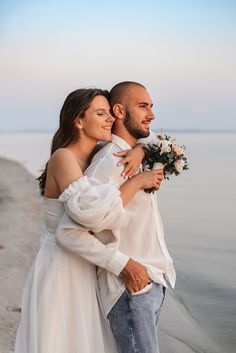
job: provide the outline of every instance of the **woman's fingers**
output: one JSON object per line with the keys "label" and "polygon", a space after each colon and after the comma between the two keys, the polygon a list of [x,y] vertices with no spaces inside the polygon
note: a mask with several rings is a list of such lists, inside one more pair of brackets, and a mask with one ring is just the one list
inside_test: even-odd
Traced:
{"label": "woman's fingers", "polygon": [[137,165],[133,165],[130,163],[128,163],[123,172],[122,175],[126,177],[131,177],[136,174],[136,173],[139,169],[139,166]]}
{"label": "woman's fingers", "polygon": [[125,174],[126,177],[129,178],[130,178],[136,174],[137,170],[137,168],[131,167]]}
{"label": "woman's fingers", "polygon": [[131,150],[125,150],[118,152],[114,153],[115,156],[120,157],[124,156]]}
{"label": "woman's fingers", "polygon": [[126,157],[122,159],[122,161],[121,159],[117,165],[119,166],[124,164],[129,163],[129,157]]}

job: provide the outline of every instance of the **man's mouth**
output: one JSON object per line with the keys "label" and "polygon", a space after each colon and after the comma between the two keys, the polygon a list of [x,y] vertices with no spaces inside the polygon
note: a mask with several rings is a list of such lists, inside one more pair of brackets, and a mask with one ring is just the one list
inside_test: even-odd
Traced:
{"label": "man's mouth", "polygon": [[146,121],[142,123],[145,127],[146,128],[150,128],[150,123],[152,122],[148,121]]}

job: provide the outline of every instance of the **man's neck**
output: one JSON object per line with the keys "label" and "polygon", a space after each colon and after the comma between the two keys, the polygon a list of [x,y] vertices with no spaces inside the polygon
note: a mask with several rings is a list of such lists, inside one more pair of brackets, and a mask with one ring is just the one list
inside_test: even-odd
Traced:
{"label": "man's neck", "polygon": [[125,141],[132,147],[133,147],[137,144],[138,140],[131,135],[130,135],[128,131],[124,129],[116,129],[114,128],[112,132],[115,135],[121,138]]}

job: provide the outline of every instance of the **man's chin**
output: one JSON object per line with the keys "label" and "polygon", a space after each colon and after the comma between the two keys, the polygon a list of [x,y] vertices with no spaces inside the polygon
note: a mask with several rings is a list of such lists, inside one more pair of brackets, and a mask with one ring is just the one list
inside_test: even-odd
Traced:
{"label": "man's chin", "polygon": [[144,129],[143,132],[143,136],[139,138],[145,138],[149,136],[150,134],[150,128],[146,128],[148,129]]}

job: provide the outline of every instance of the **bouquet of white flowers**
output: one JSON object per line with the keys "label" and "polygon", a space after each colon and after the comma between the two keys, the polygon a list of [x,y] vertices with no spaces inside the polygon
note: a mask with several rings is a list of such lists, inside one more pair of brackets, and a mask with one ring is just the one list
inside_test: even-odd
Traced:
{"label": "bouquet of white flowers", "polygon": [[[184,170],[188,170],[188,164],[187,159],[185,155],[185,146],[177,145],[176,139],[170,136],[166,135],[162,133],[157,134],[156,138],[153,143],[150,143],[144,146],[145,152],[145,156],[143,160],[143,170],[147,171],[159,168],[162,164],[164,167],[164,178],[169,180],[169,176],[173,174],[178,175]],[[146,192],[150,193],[155,191],[155,188],[145,189]]]}

